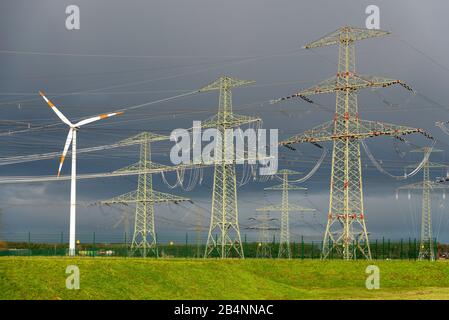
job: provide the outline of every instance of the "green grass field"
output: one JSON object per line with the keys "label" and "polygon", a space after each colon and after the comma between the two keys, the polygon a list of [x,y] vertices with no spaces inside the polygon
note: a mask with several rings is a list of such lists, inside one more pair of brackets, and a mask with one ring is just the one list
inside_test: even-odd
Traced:
{"label": "green grass field", "polygon": [[[449,299],[449,262],[381,261],[368,262],[364,261],[346,262],[342,261],[296,260],[221,260],[150,259],[112,258],[24,257],[0,257],[0,299]],[[365,286],[366,276],[365,269],[368,264],[375,264],[381,269],[380,290],[367,290]],[[80,290],[69,290],[65,288],[66,277],[65,270],[68,265],[77,265],[80,270]]]}

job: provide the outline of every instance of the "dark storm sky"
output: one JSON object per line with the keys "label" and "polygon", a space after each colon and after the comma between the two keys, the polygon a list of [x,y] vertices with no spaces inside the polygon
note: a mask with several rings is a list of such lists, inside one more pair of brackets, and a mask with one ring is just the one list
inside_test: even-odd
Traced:
{"label": "dark storm sky", "polygon": [[[157,1],[55,1],[33,1],[17,0],[0,2],[0,106],[3,120],[23,121],[35,126],[60,122],[37,94],[38,89],[46,91],[69,119],[77,119],[198,89],[223,74],[256,81],[256,85],[234,90],[234,107],[237,113],[262,116],[264,128],[278,128],[282,139],[331,119],[332,114],[298,101],[275,105],[266,102],[271,99],[291,94],[335,74],[338,48],[334,46],[306,51],[299,48],[342,25],[365,26],[365,7],[371,3],[380,6],[380,28],[393,32],[389,37],[362,41],[357,45],[357,68],[359,72],[404,80],[419,94],[412,96],[401,87],[361,92],[359,96],[360,113],[362,118],[425,128],[439,140],[438,147],[445,151],[435,155],[434,161],[446,162],[448,137],[434,126],[435,121],[449,120],[449,92],[445,86],[449,78],[447,1],[250,1],[163,0]],[[115,142],[144,130],[168,134],[172,129],[191,126],[193,120],[207,119],[217,110],[218,96],[216,92],[196,95],[131,111],[121,117],[83,128],[79,135],[79,148]],[[56,233],[68,230],[69,182],[54,183],[0,186],[0,206],[3,210],[1,231],[5,233],[25,232]],[[404,182],[398,182],[379,173],[364,154],[364,187],[368,228],[374,237],[385,236],[394,238],[418,236],[419,193],[409,201],[404,193],[394,200],[394,190],[398,185],[419,181],[421,174]],[[320,211],[315,216],[293,221],[294,236],[305,235],[311,239],[320,239],[327,209],[330,167],[328,157],[322,167],[305,185],[310,188],[307,199],[301,194],[294,199],[305,206],[315,205]],[[59,125],[52,129],[0,136],[0,157],[61,151],[67,132],[66,126]],[[79,156],[79,173],[111,171],[137,161],[137,148]],[[78,201],[89,203],[132,190],[135,186],[135,177],[79,182]],[[173,205],[172,210],[162,207],[157,210],[158,233],[163,240],[180,236],[195,223],[195,216]],[[112,229],[118,214],[107,208],[79,206],[78,232],[121,232],[120,228]],[[246,226],[256,207],[280,200],[278,195],[264,195],[262,189],[270,184],[254,182],[239,189],[240,221]],[[409,153],[402,159],[395,150],[392,138],[367,142],[376,158],[383,161],[391,172],[401,175],[403,165],[419,161],[419,155]],[[52,159],[0,167],[1,176],[55,174],[58,160]],[[154,181],[159,190],[191,197],[206,208],[210,206],[210,170],[206,170],[205,184],[188,193],[178,188],[171,191],[157,176]],[[308,172],[319,155],[317,148],[300,146],[296,154],[284,149],[279,152],[304,160],[294,165],[283,162],[280,166]],[[441,240],[449,241],[447,205],[440,195],[434,197],[434,226]],[[79,5],[81,13],[81,30],[69,31],[65,28],[65,7],[71,4]],[[170,144],[155,146],[155,161],[167,163]],[[333,110],[335,96],[327,95],[312,98]],[[0,132],[26,128],[25,124],[12,125],[6,122],[0,124]],[[430,143],[417,136],[409,140],[421,146]],[[70,169],[66,162],[63,172],[68,174]],[[400,144],[400,149],[407,152],[410,148]],[[446,174],[439,170],[434,175]]]}

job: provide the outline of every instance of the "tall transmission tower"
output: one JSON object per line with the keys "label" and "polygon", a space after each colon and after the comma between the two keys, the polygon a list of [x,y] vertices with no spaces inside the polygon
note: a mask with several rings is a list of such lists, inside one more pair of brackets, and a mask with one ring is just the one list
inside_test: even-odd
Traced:
{"label": "tall transmission tower", "polygon": [[202,235],[204,231],[208,231],[209,228],[204,225],[204,220],[206,217],[205,213],[207,211],[197,204],[193,206],[193,208],[195,216],[195,223],[194,227],[190,228],[189,227],[189,231],[194,231],[195,233],[195,241],[196,249],[195,256],[196,258],[200,258],[204,257],[204,251],[201,250],[202,242]]}
{"label": "tall transmission tower", "polygon": [[[430,162],[428,157],[423,166],[423,178],[422,182],[407,185],[397,188],[397,191],[402,190],[422,190],[422,201],[421,224],[420,244],[418,258],[420,260],[435,260],[435,254],[433,245],[432,230],[431,198],[431,192],[434,190],[444,190],[449,189],[448,185],[441,184],[430,180],[430,168],[447,168],[447,166],[442,164]],[[436,149],[432,149],[428,147],[425,147],[416,149],[410,152],[418,152],[422,153],[435,152],[442,152],[442,150]],[[411,165],[406,167],[413,167]]]}
{"label": "tall transmission tower", "polygon": [[[234,257],[244,258],[239,227],[236,184],[235,161],[230,161],[226,159],[234,159],[235,152],[232,141],[226,141],[230,138],[225,134],[225,130],[245,124],[253,122],[260,121],[260,118],[238,115],[233,113],[232,106],[232,88],[251,84],[255,81],[241,80],[226,76],[222,76],[214,82],[200,89],[199,92],[205,92],[215,90],[219,90],[219,106],[218,113],[210,120],[203,122],[202,127],[215,128],[221,135],[221,155],[215,155],[213,189],[211,215],[210,227],[205,252],[205,258],[217,254],[220,258]],[[217,240],[213,237],[217,234]]]}
{"label": "tall transmission tower", "polygon": [[139,162],[116,171],[117,172],[123,172],[139,170],[138,183],[137,190],[132,191],[105,201],[101,201],[100,204],[107,205],[119,204],[123,205],[136,204],[134,230],[131,246],[131,254],[135,255],[137,254],[147,258],[150,253],[157,257],[158,253],[154,219],[154,205],[161,203],[177,203],[183,201],[190,201],[189,199],[166,193],[153,190],[153,185],[152,174],[146,171],[157,168],[171,170],[171,167],[155,163],[151,161],[151,142],[160,141],[169,139],[169,137],[148,132],[142,132],[142,133],[124,140],[120,143],[140,142],[140,158]]}
{"label": "tall transmission tower", "polygon": [[255,210],[258,211],[281,211],[281,218],[280,241],[279,245],[278,258],[284,258],[291,259],[290,238],[290,228],[289,215],[291,211],[301,212],[310,211],[308,212],[315,211],[314,209],[306,208],[300,206],[289,204],[289,190],[307,190],[307,188],[296,186],[289,182],[289,175],[297,175],[301,173],[291,170],[283,169],[278,171],[278,178],[282,180],[282,184],[266,188],[263,190],[271,190],[282,191],[282,199],[280,204],[268,206],[261,208]]}
{"label": "tall transmission tower", "polygon": [[323,241],[322,258],[327,258],[331,252],[347,260],[356,258],[359,251],[364,258],[371,259],[371,255],[365,219],[365,213],[363,203],[362,172],[359,140],[382,135],[398,136],[417,132],[425,133],[420,129],[360,119],[357,101],[357,93],[359,89],[378,87],[387,87],[394,84],[398,84],[412,91],[403,81],[374,76],[362,75],[357,74],[355,68],[355,41],[387,35],[389,32],[344,26],[305,46],[306,49],[338,44],[339,48],[338,70],[336,76],[326,80],[308,89],[299,92],[291,96],[275,100],[277,102],[289,99],[293,97],[298,97],[310,103],[315,103],[306,96],[317,94],[336,92],[336,107],[334,119],[280,143],[284,145],[307,142],[315,144],[326,141],[333,141],[332,168],[331,175],[328,219]]}
{"label": "tall transmission tower", "polygon": [[279,228],[271,226],[271,222],[278,220],[270,217],[269,212],[265,212],[262,214],[260,214],[255,217],[248,218],[257,224],[246,229],[253,230],[258,230],[257,246],[256,253],[256,258],[272,258],[271,248],[270,241],[270,231],[279,230]]}

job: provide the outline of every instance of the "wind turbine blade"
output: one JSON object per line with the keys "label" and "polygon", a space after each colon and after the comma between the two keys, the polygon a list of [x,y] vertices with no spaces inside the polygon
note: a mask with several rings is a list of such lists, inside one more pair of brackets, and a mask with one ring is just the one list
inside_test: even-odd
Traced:
{"label": "wind turbine blade", "polygon": [[104,114],[94,117],[79,121],[79,122],[74,125],[77,127],[79,127],[83,125],[91,123],[99,120],[118,115],[122,115],[124,113],[122,112],[113,112],[115,113]]}
{"label": "wind turbine blade", "polygon": [[57,115],[63,122],[70,126],[72,126],[72,123],[59,111],[56,107],[45,95],[42,91],[39,91],[39,93],[49,106]]}
{"label": "wind turbine blade", "polygon": [[60,161],[58,172],[58,176],[59,178],[60,174],[65,158],[69,147],[72,141],[73,133],[73,129],[72,127],[69,131],[65,144],[63,152],[61,156]]}

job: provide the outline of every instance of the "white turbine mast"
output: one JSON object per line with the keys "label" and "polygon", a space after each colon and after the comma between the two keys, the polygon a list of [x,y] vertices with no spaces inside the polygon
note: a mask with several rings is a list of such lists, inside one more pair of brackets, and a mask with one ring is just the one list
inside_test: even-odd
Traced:
{"label": "white turbine mast", "polygon": [[102,114],[97,116],[82,120],[74,124],[71,123],[56,107],[44,94],[41,90],[39,93],[50,107],[62,121],[70,127],[61,157],[57,176],[60,176],[61,171],[66,155],[71,144],[72,144],[72,154],[71,186],[70,209],[70,220],[69,243],[69,256],[75,256],[75,237],[76,215],[76,162],[77,132],[81,126],[106,118],[123,114],[123,112],[115,112],[106,114]]}

